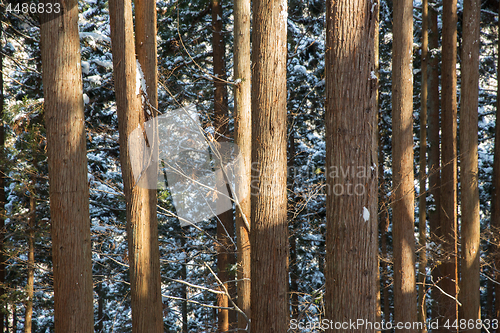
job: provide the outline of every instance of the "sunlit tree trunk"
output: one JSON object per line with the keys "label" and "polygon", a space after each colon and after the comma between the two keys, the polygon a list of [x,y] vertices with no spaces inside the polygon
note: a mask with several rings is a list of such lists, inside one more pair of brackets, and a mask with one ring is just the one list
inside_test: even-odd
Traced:
{"label": "sunlit tree trunk", "polygon": [[[325,317],[335,322],[342,322],[349,318],[362,318],[373,323],[377,315],[377,265],[378,242],[377,207],[377,137],[377,98],[378,80],[376,76],[376,52],[374,42],[378,16],[372,6],[378,6],[378,2],[367,0],[344,0],[340,1],[327,1],[326,60],[326,134],[327,217],[325,278],[326,282],[325,305]],[[356,331],[349,329],[337,331],[347,332]],[[376,332],[373,328],[363,332]],[[341,176],[347,172],[348,177]]]}
{"label": "sunlit tree trunk", "polygon": [[[461,198],[461,247],[462,253],[460,295],[460,301],[463,305],[461,309],[461,319],[477,321],[480,317],[480,267],[479,263],[480,247],[480,227],[479,204],[478,175],[478,100],[479,80],[480,20],[481,0],[464,0],[463,33],[463,38],[461,64],[461,77],[460,148],[461,155],[460,162]],[[475,327],[467,332],[479,333],[482,329]]]}
{"label": "sunlit tree trunk", "polygon": [[251,292],[250,281],[250,265],[251,257],[249,231],[245,225],[251,220],[250,194],[252,133],[251,108],[250,27],[250,0],[234,0],[234,43],[233,47],[234,55],[234,78],[237,82],[234,87],[235,142],[239,149],[242,161],[242,165],[237,183],[237,199],[239,203],[236,208],[236,224],[237,252],[238,306],[248,317],[238,314],[238,329],[245,329],[248,323],[247,318],[251,318],[250,303]]}
{"label": "sunlit tree trunk", "polygon": [[[457,0],[443,0],[442,65],[441,75],[442,79],[442,165],[441,200],[442,211],[440,215],[441,221],[441,230],[444,242],[442,251],[447,255],[440,268],[443,279],[440,285],[444,292],[452,297],[440,297],[440,314],[443,320],[452,322],[458,318],[458,305],[456,301],[458,290],[457,247],[457,122],[457,101],[456,90],[457,84],[456,71],[457,41]],[[442,330],[448,331],[443,326]],[[455,331],[456,329],[449,329]]]}
{"label": "sunlit tree trunk", "polygon": [[[402,0],[394,2],[393,49],[392,117],[393,121],[393,137],[392,154],[394,203],[393,204],[393,240],[394,262],[394,321],[399,322],[417,322],[417,316],[415,265],[414,210],[414,198],[413,147],[413,75],[412,71],[413,37],[413,0]],[[413,327],[409,329],[399,330],[399,332],[417,332]]]}
{"label": "sunlit tree trunk", "polygon": [[[154,113],[142,107],[141,95],[146,92],[136,93],[136,77],[137,73],[131,1],[110,0],[109,4],[111,36],[113,56],[113,68],[118,119],[121,166],[126,204],[128,245],[129,251],[132,312],[132,332],[147,332],[156,333],[163,332],[163,325],[159,263],[159,252],[156,205],[156,190],[144,188],[136,184],[132,171],[130,157],[128,149],[129,137],[132,131],[139,127],[143,127],[145,121]],[[137,40],[145,44],[145,65],[144,78],[152,96],[156,91],[154,79],[145,75],[152,75],[154,70],[148,62],[154,53],[151,48],[155,49],[153,41],[138,35]],[[155,14],[154,5],[150,3],[138,11],[136,16],[145,15],[143,20],[139,19],[137,23],[152,19]],[[146,36],[152,36],[154,27],[150,26],[145,30]],[[157,166],[147,164],[155,161],[154,158],[144,162],[144,168]],[[145,179],[145,183],[149,184],[156,180]],[[155,101],[150,99],[150,103],[154,106]],[[144,177],[151,176],[147,173]],[[152,141],[152,145],[158,144]]]}
{"label": "sunlit tree trunk", "polygon": [[262,0],[253,0],[252,60],[252,148],[251,223],[251,290],[252,332],[286,332],[289,324],[288,309],[288,250],[287,199],[286,187],[287,167],[286,147],[287,121],[286,101],[287,97],[286,81],[287,35],[287,0],[266,1]]}
{"label": "sunlit tree trunk", "polygon": [[61,7],[65,9],[62,14],[42,14],[40,31],[43,74],[44,102],[50,189],[50,205],[53,267],[54,279],[54,317],[56,333],[79,332],[93,332],[94,328],[91,250],[89,206],[89,194],[87,178],[87,169],[85,123],[83,104],[80,47],[78,28],[78,5],[76,0],[63,0]]}

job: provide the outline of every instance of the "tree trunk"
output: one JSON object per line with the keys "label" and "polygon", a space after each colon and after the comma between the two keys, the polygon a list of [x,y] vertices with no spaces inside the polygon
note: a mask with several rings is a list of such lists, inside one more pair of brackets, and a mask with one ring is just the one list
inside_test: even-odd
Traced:
{"label": "tree trunk", "polygon": [[[419,259],[418,280],[419,284],[418,291],[418,321],[425,324],[426,320],[426,308],[425,304],[426,278],[427,254],[426,252],[427,232],[426,200],[427,196],[426,186],[427,180],[427,175],[426,171],[427,165],[427,110],[428,88],[428,9],[428,0],[422,0],[422,38],[421,61],[421,71],[422,75],[421,90],[421,103],[420,126],[420,176],[419,211]],[[420,332],[426,332],[425,326]]]}
{"label": "tree trunk", "polygon": [[252,62],[252,164],[251,207],[252,229],[250,234],[251,242],[251,290],[252,332],[282,333],[287,331],[289,322],[287,285],[288,279],[288,241],[286,180],[287,174],[286,140],[287,128],[286,124],[287,116],[286,106],[287,92],[286,86],[287,32],[287,1],[283,0],[266,1],[254,0],[253,5],[254,24],[252,34],[253,41]]}
{"label": "tree trunk", "polygon": [[36,177],[34,173],[31,177],[32,182],[32,186],[29,201],[30,210],[30,214],[28,224],[28,265],[27,288],[26,286],[27,294],[26,309],[25,313],[24,332],[27,333],[32,333],[32,319],[33,307],[34,285],[34,265],[35,261],[34,254],[35,237],[36,213]]}
{"label": "tree trunk", "polygon": [[[442,209],[441,220],[441,230],[443,238],[443,251],[446,255],[441,266],[442,281],[441,286],[444,292],[456,298],[458,293],[457,248],[457,143],[457,105],[456,92],[457,80],[456,76],[457,34],[457,0],[443,0],[443,16],[442,69],[442,162],[441,205]],[[449,297],[442,297],[440,306],[442,319],[445,321],[449,319],[451,323],[458,318],[458,306],[456,300]],[[441,331],[448,331],[443,327]]]}
{"label": "tree trunk", "polygon": [[[464,6],[463,29],[461,85],[460,130],[460,143],[461,161],[460,165],[461,183],[461,246],[462,254],[460,300],[462,304],[461,319],[477,321],[480,317],[480,267],[479,263],[480,237],[479,197],[478,182],[478,98],[479,80],[480,20],[481,0],[464,0]],[[481,328],[468,329],[468,332],[479,333]]]}
{"label": "tree trunk", "polygon": [[[497,60],[497,85],[496,118],[495,137],[494,160],[492,184],[493,188],[492,199],[491,225],[493,237],[495,266],[496,272],[495,280],[500,282],[500,120],[500,54]],[[495,314],[491,317],[500,320],[500,285],[495,283],[495,304],[494,308]],[[498,41],[500,50],[500,21],[499,19],[498,28],[499,36]],[[498,12],[500,16],[500,6]]]}
{"label": "tree trunk", "polygon": [[43,72],[44,101],[50,186],[50,204],[53,270],[54,274],[54,308],[55,332],[63,333],[70,332],[93,332],[93,294],[88,184],[87,177],[85,122],[83,106],[80,47],[78,28],[78,5],[76,0],[63,0],[61,7],[65,9],[60,15],[46,14],[41,16],[41,48]]}
{"label": "tree trunk", "polygon": [[[394,7],[393,73],[392,98],[393,140],[392,158],[393,164],[393,187],[395,198],[393,206],[394,289],[394,321],[399,322],[417,322],[417,314],[415,268],[414,208],[414,199],[413,146],[413,82],[412,67],[413,33],[413,4],[411,0],[402,0],[393,2]],[[399,332],[417,332],[414,328],[401,330]]]}
{"label": "tree trunk", "polygon": [[238,329],[245,329],[249,323],[247,319],[251,318],[250,299],[251,295],[250,272],[251,254],[249,232],[246,227],[246,222],[251,220],[250,192],[251,170],[252,125],[251,114],[251,92],[250,25],[250,0],[234,0],[234,7],[233,11],[234,19],[234,78],[239,81],[234,88],[235,142],[239,149],[242,162],[238,181],[237,191],[236,224],[237,252],[238,263],[237,267],[238,289],[238,307],[246,314],[247,318],[239,313],[238,317]]}
{"label": "tree trunk", "polygon": [[[227,127],[228,121],[227,89],[225,81],[226,80],[225,57],[225,47],[223,36],[222,6],[220,0],[212,0],[212,29],[213,33],[212,42],[213,54],[214,88],[214,124],[217,133],[216,138],[218,142],[225,142],[228,135]],[[234,277],[231,276],[230,269],[235,262],[235,249],[233,245],[234,232],[233,211],[229,210],[217,216],[217,259],[218,277],[225,285],[230,294],[234,296],[235,286],[234,281]],[[236,326],[236,312],[225,309],[218,309],[218,332],[225,332]],[[226,295],[219,294],[217,297],[217,305],[220,307],[230,307],[230,302]],[[226,187],[227,183],[224,180],[224,176],[220,175],[220,179],[217,180],[218,186]],[[225,189],[220,188],[220,192],[226,192]]]}
{"label": "tree trunk", "polygon": [[[109,4],[111,36],[112,43],[115,90],[119,128],[120,157],[126,203],[128,244],[129,250],[130,274],[132,306],[132,332],[146,332],[156,333],[163,332],[163,324],[161,294],[159,251],[156,206],[156,189],[149,189],[136,183],[132,170],[130,156],[128,149],[130,133],[137,128],[143,128],[145,121],[153,114],[142,108],[141,93],[136,94],[136,80],[137,70],[136,65],[131,2],[112,0]],[[142,40],[140,35],[136,37],[144,43],[145,51],[145,76],[146,84],[152,89],[148,93],[148,98],[151,104],[155,102],[151,98],[156,91],[154,79],[149,78],[152,82],[148,83],[146,73],[152,74],[151,62],[153,44],[152,40]],[[153,172],[146,172],[144,176],[144,183],[149,184],[156,183],[156,179],[148,179],[158,174]],[[151,15],[155,15],[154,10],[144,5],[151,10],[142,9],[138,16],[145,15],[145,19],[151,20]],[[143,168],[156,168],[154,156],[148,161],[141,161]],[[145,33],[149,36],[153,28],[149,27]],[[153,148],[153,155],[158,151]],[[152,147],[158,143],[153,142]]]}
{"label": "tree trunk", "polygon": [[[374,323],[377,313],[377,265],[378,241],[377,210],[377,98],[378,80],[375,74],[376,66],[374,38],[377,33],[377,12],[371,9],[379,4],[370,0],[353,0],[329,1],[327,2],[326,59],[326,153],[327,199],[326,263],[325,272],[326,285],[325,302],[325,317],[335,322],[342,322],[349,318],[361,318]],[[375,332],[374,328],[363,328],[363,332]],[[340,330],[344,332],[352,332],[360,330],[359,329]]]}

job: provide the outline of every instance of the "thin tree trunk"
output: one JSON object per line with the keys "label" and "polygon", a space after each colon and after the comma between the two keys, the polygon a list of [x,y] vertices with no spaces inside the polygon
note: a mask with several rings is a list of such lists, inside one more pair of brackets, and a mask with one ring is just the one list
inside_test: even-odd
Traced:
{"label": "thin tree trunk", "polygon": [[236,232],[238,256],[237,272],[238,284],[238,307],[246,314],[247,318],[239,313],[238,317],[238,329],[245,329],[249,323],[247,319],[251,318],[250,299],[251,295],[250,274],[250,266],[251,256],[249,232],[244,223],[251,220],[250,191],[251,169],[252,126],[251,115],[251,93],[250,28],[250,0],[234,0],[234,7],[233,11],[234,19],[234,79],[239,82],[234,87],[235,140],[235,142],[239,149],[242,162],[237,182],[237,199],[239,203],[236,208]]}
{"label": "thin tree trunk", "polygon": [[102,288],[102,283],[98,283],[97,288],[98,306],[97,320],[98,320],[97,328],[97,332],[100,333],[104,333],[104,309],[105,301],[104,296],[105,298],[105,293]]}
{"label": "thin tree trunk", "polygon": [[[394,35],[393,50],[393,82],[392,86],[393,124],[393,184],[395,199],[393,206],[393,238],[394,260],[394,321],[399,322],[417,322],[417,314],[415,268],[414,206],[414,197],[413,184],[414,180],[413,165],[413,76],[412,71],[413,37],[413,4],[411,0],[394,1],[394,20],[393,31]],[[413,327],[409,329],[399,330],[399,332],[417,332]]]}
{"label": "thin tree trunk", "polygon": [[[494,247],[493,251],[494,255],[494,266],[496,270],[495,278],[496,282],[500,281],[500,120],[500,52],[498,52],[497,67],[497,85],[496,118],[495,137],[494,160],[492,184],[493,188],[492,199],[491,227],[494,236],[493,241]],[[495,312],[492,317],[496,319],[500,322],[500,285],[495,283],[495,303],[494,310]],[[499,51],[500,49],[500,21],[499,19],[498,28],[499,37],[498,39]],[[500,16],[500,5],[498,12]],[[496,332],[500,332],[499,328]]]}
{"label": "thin tree trunk", "polygon": [[[478,98],[479,80],[480,20],[481,0],[464,0],[462,61],[461,82],[460,143],[461,161],[460,165],[461,183],[461,246],[462,254],[460,300],[463,305],[461,311],[461,319],[476,321],[481,318],[480,293],[480,268],[479,264],[480,246],[480,227],[479,204],[478,175]],[[476,327],[467,332],[478,333],[482,330]]]}
{"label": "thin tree trunk", "polygon": [[287,93],[286,85],[287,33],[287,1],[283,0],[266,1],[262,0],[253,0],[254,24],[252,34],[253,41],[252,62],[252,166],[251,207],[252,229],[250,234],[251,244],[251,290],[252,332],[268,332],[279,333],[287,331],[289,322],[288,311],[288,240],[286,179],[287,175],[286,139],[287,129],[286,123],[287,117],[286,105]]}
{"label": "thin tree trunk", "polygon": [[[457,103],[456,92],[457,80],[456,76],[457,36],[457,0],[443,0],[443,9],[442,76],[442,164],[441,203],[442,208],[441,221],[441,230],[443,237],[443,251],[447,257],[443,261],[441,268],[442,279],[441,288],[446,293],[454,298],[442,297],[440,308],[443,321],[450,320],[451,323],[458,318],[458,305],[456,301],[458,290],[457,251],[457,135]],[[442,330],[447,331],[443,326]]]}
{"label": "thin tree trunk", "polygon": [[[224,138],[228,136],[227,128],[228,120],[227,87],[225,81],[226,77],[225,60],[225,47],[223,36],[222,6],[220,0],[212,0],[212,27],[213,35],[212,39],[214,74],[214,110],[215,120],[214,125],[217,132],[222,135],[216,135],[217,141],[221,142],[228,141]],[[230,294],[234,296],[235,287],[234,280],[230,272],[230,268],[235,262],[233,241],[234,235],[234,229],[233,214],[232,209],[222,213],[217,216],[217,259],[218,277],[224,283]],[[225,332],[236,326],[236,312],[223,309],[218,309],[218,332]],[[230,305],[227,295],[218,294],[217,297],[217,305],[221,307],[229,307]],[[222,174],[217,182],[219,186],[228,187]],[[225,192],[223,188],[219,191]]]}
{"label": "thin tree trunk", "polygon": [[[131,2],[113,0],[109,2],[111,37],[113,48],[113,59],[114,77],[119,129],[120,157],[126,203],[127,221],[127,230],[129,249],[130,273],[132,308],[132,332],[141,332],[156,333],[163,332],[163,325],[159,261],[159,251],[156,206],[156,189],[148,189],[149,185],[156,183],[156,179],[148,179],[158,174],[154,172],[146,172],[140,183],[136,184],[132,170],[130,156],[128,149],[129,137],[132,131],[139,127],[143,128],[145,121],[152,115],[142,108],[141,93],[136,94],[136,79],[137,71],[136,64]],[[150,44],[150,48],[145,47],[145,74],[151,75],[153,71],[150,67],[152,42],[147,40],[142,43]],[[154,165],[155,157],[148,161],[139,161],[143,163],[142,168],[158,168]],[[148,77],[145,76],[146,83],[151,89],[149,94],[153,95],[156,90],[153,86],[154,79],[148,78],[153,82],[147,83]],[[145,19],[151,20],[151,12],[147,13],[145,8],[137,15],[145,15]],[[154,154],[158,154],[154,147],[159,143],[153,141],[151,146]],[[150,99],[150,103],[155,102]]]}
{"label": "thin tree trunk", "polygon": [[[326,151],[327,201],[326,259],[325,276],[326,283],[325,304],[325,317],[335,322],[342,322],[349,318],[363,318],[367,321],[375,322],[377,314],[377,255],[378,251],[377,200],[377,98],[378,80],[375,73],[376,66],[374,38],[377,31],[377,13],[371,9],[379,3],[368,0],[353,0],[331,1],[327,2],[326,59]],[[367,328],[363,332],[376,332],[373,328]],[[358,330],[348,329],[341,332],[354,332]],[[347,179],[340,175],[347,173]]]}
{"label": "thin tree trunk", "polygon": [[[427,110],[428,88],[428,0],[423,0],[422,5],[422,35],[421,66],[422,79],[421,88],[421,103],[420,126],[420,176],[419,211],[419,261],[418,280],[419,284],[418,289],[418,321],[425,324],[426,319],[425,292],[426,288],[426,277],[427,255],[426,251],[427,233],[427,228],[426,204],[427,194],[426,187],[427,175],[426,171],[427,165]],[[420,332],[427,332],[424,324],[424,328]]]}
{"label": "thin tree trunk", "polygon": [[76,0],[63,0],[61,7],[65,9],[61,14],[45,14],[41,16],[41,49],[43,70],[44,108],[47,133],[47,144],[50,187],[50,205],[53,267],[54,277],[54,303],[55,333],[80,332],[94,332],[91,248],[89,206],[89,194],[87,176],[85,122],[83,106],[80,47],[78,28],[78,5]]}
{"label": "thin tree trunk", "polygon": [[27,288],[26,286],[27,294],[26,309],[25,313],[24,332],[27,333],[31,333],[32,331],[33,298],[34,294],[34,265],[35,261],[34,254],[35,237],[36,213],[36,174],[32,174],[31,178],[32,186],[29,201],[30,210],[30,214],[28,224],[28,265]]}

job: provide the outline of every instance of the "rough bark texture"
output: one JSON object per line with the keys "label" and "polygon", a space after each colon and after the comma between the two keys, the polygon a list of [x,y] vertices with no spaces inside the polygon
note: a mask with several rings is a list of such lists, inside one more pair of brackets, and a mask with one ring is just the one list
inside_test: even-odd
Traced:
{"label": "rough bark texture", "polygon": [[[493,241],[495,245],[493,251],[495,255],[496,281],[500,281],[500,121],[499,123],[500,115],[500,55],[497,61],[497,101],[495,137],[494,159],[493,174],[493,179],[492,207],[491,228],[492,226],[494,236]],[[495,305],[493,318],[500,320],[500,285],[495,283]],[[499,37],[500,35],[500,20],[498,25]],[[500,5],[498,12],[500,16]],[[500,36],[499,39],[499,48],[500,46]]]}
{"label": "rough bark texture", "polygon": [[250,305],[251,294],[250,279],[250,266],[251,256],[249,232],[245,226],[245,221],[251,221],[250,192],[251,170],[252,124],[251,117],[251,85],[250,30],[250,0],[234,0],[234,7],[233,11],[234,19],[234,79],[241,81],[234,86],[235,142],[239,148],[242,161],[242,166],[237,183],[237,199],[240,205],[236,207],[236,224],[237,252],[238,307],[246,314],[247,318],[241,314],[238,315],[238,329],[245,329],[251,316]]}
{"label": "rough bark texture", "polygon": [[[439,244],[438,237],[441,237],[440,220],[440,213],[441,209],[440,204],[440,176],[441,172],[440,167],[440,109],[439,86],[439,60],[436,55],[430,54],[429,64],[428,109],[428,138],[429,142],[428,155],[429,159],[428,163],[429,175],[429,191],[434,201],[435,210],[429,210],[429,221],[430,235],[431,239],[435,244]],[[432,6],[429,9],[430,32],[429,37],[429,49],[433,50],[439,48],[439,35],[437,21],[437,13]],[[438,307],[441,302],[439,300],[442,294],[437,288],[432,288],[432,318],[437,318],[439,312]],[[432,274],[433,281],[439,281],[441,277],[439,270],[433,267]]]}
{"label": "rough bark texture", "polygon": [[58,16],[42,16],[41,33],[41,48],[43,72],[44,102],[50,187],[50,205],[54,286],[55,333],[80,332],[93,332],[93,295],[88,183],[87,176],[86,142],[82,90],[80,43],[78,31],[78,8],[76,0],[62,0],[63,13]]}
{"label": "rough bark texture", "polygon": [[[413,38],[413,18],[412,14],[413,4],[411,0],[394,1],[394,23],[393,30],[394,34],[393,49],[393,79],[392,92],[393,146],[392,150],[393,172],[393,189],[394,193],[393,214],[394,285],[394,321],[399,322],[417,322],[416,284],[415,277],[415,248],[414,225],[414,200],[413,145],[413,85],[412,62]],[[398,332],[416,332],[414,328],[401,330]]]}
{"label": "rough bark texture", "polygon": [[[447,254],[439,268],[443,279],[441,284],[442,290],[456,299],[458,291],[457,256],[457,141],[457,98],[456,94],[457,80],[456,76],[457,36],[457,0],[443,0],[442,67],[442,161],[441,203],[442,211],[440,215],[441,221],[441,231],[443,238],[443,251]],[[458,305],[455,300],[449,297],[441,297],[439,307],[443,322],[449,319],[451,323],[458,318]],[[448,331],[443,326],[439,331]]]}
{"label": "rough bark texture", "polygon": [[[420,177],[419,210],[419,259],[418,280],[419,284],[418,289],[418,321],[424,323],[426,318],[425,294],[426,286],[426,277],[427,255],[426,251],[427,231],[427,220],[426,207],[427,189],[426,191],[427,175],[426,171],[427,165],[427,120],[428,80],[428,0],[422,0],[422,38],[421,61],[421,71],[422,75],[421,90],[420,136]],[[425,326],[420,332],[426,332]]]}
{"label": "rough bark texture", "polygon": [[27,284],[26,288],[27,298],[25,312],[24,333],[31,333],[32,331],[33,298],[34,294],[34,269],[35,259],[34,255],[35,235],[36,204],[36,178],[34,173],[31,177],[32,183],[32,187],[30,190],[30,195],[29,204],[30,214],[28,222],[28,265]]}
{"label": "rough bark texture", "polygon": [[[115,89],[119,128],[120,157],[126,203],[128,244],[129,252],[131,290],[132,306],[132,332],[146,332],[156,333],[163,332],[163,325],[160,280],[158,236],[156,206],[156,190],[144,188],[137,186],[132,171],[128,147],[128,137],[133,130],[144,126],[148,113],[143,109],[140,94],[136,94],[136,64],[131,5],[130,1],[111,0],[109,4],[110,8],[110,21]],[[144,168],[152,166],[145,164]],[[152,20],[148,14],[147,19]],[[152,87],[152,84],[145,83]]]}
{"label": "rough bark texture", "polygon": [[[340,1],[327,1],[326,100],[326,140],[327,200],[326,264],[325,271],[326,286],[325,303],[325,318],[338,322],[360,318],[372,322],[376,321],[377,309],[377,253],[378,249],[377,202],[377,97],[378,81],[375,75],[376,65],[374,39],[376,34],[377,12],[371,10],[374,3],[370,0],[344,0]],[[362,328],[362,332],[375,332],[373,328]],[[360,330],[344,330],[338,332],[354,332]]]}
{"label": "rough bark texture", "polygon": [[[479,264],[480,238],[479,196],[478,185],[478,98],[479,80],[480,18],[481,0],[464,0],[462,56],[461,60],[462,68],[461,75],[460,138],[460,148],[461,156],[460,163],[461,197],[461,247],[462,251],[460,297],[460,301],[463,305],[461,311],[461,319],[474,320],[480,319],[480,268]],[[469,332],[478,333],[482,330],[478,328],[466,330]]]}
{"label": "rough bark texture", "polygon": [[[226,78],[225,59],[225,46],[223,38],[222,4],[220,0],[212,0],[212,30],[213,34],[212,38],[214,81],[214,123],[217,133],[223,134],[220,136],[216,134],[216,140],[220,142],[224,142],[228,136],[227,126],[228,120],[227,87],[225,82]],[[217,259],[218,277],[224,284],[230,295],[234,297],[235,292],[234,275],[231,275],[230,268],[235,262],[235,249],[233,244],[234,232],[234,228],[233,213],[231,209],[217,216]],[[236,312],[225,309],[218,309],[218,332],[225,332],[236,327]],[[217,305],[220,307],[230,307],[231,305],[227,296],[220,294],[217,297]],[[222,174],[217,181],[218,186],[227,187]],[[225,191],[221,187],[220,191]]]}
{"label": "rough bark texture", "polygon": [[262,0],[254,0],[253,4],[252,59],[252,144],[251,223],[252,229],[250,234],[252,251],[251,256],[251,290],[252,332],[281,333],[287,331],[289,322],[288,311],[287,275],[288,257],[287,199],[286,186],[287,169],[286,146],[287,115],[286,106],[287,92],[286,88],[287,28],[287,0],[266,1]]}

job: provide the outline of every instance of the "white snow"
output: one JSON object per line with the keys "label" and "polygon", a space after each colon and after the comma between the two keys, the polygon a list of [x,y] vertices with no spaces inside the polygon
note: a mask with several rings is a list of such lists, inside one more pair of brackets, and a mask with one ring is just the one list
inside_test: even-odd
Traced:
{"label": "white snow", "polygon": [[217,19],[218,21],[222,20],[220,16],[217,14]]}
{"label": "white snow", "polygon": [[81,63],[82,73],[86,75],[89,74],[90,66],[89,62],[85,61],[81,61]]}
{"label": "white snow", "polygon": [[140,94],[140,90],[141,88],[143,92],[147,97],[146,85],[146,81],[145,81],[143,72],[140,64],[138,60],[136,62],[137,67],[136,68],[136,95],[138,95]]}
{"label": "white snow", "polygon": [[374,71],[371,71],[370,76],[371,79],[373,80],[377,80],[377,77]]}
{"label": "white snow", "polygon": [[88,104],[89,103],[89,99],[88,95],[84,93],[83,96],[83,98],[84,104]]}
{"label": "white snow", "polygon": [[368,221],[370,217],[370,213],[369,210],[365,207],[363,207],[363,213],[362,215],[365,222],[369,222]]}
{"label": "white snow", "polygon": [[305,75],[307,75],[307,71],[305,67],[301,65],[295,65],[294,68],[294,72],[299,73]]}

